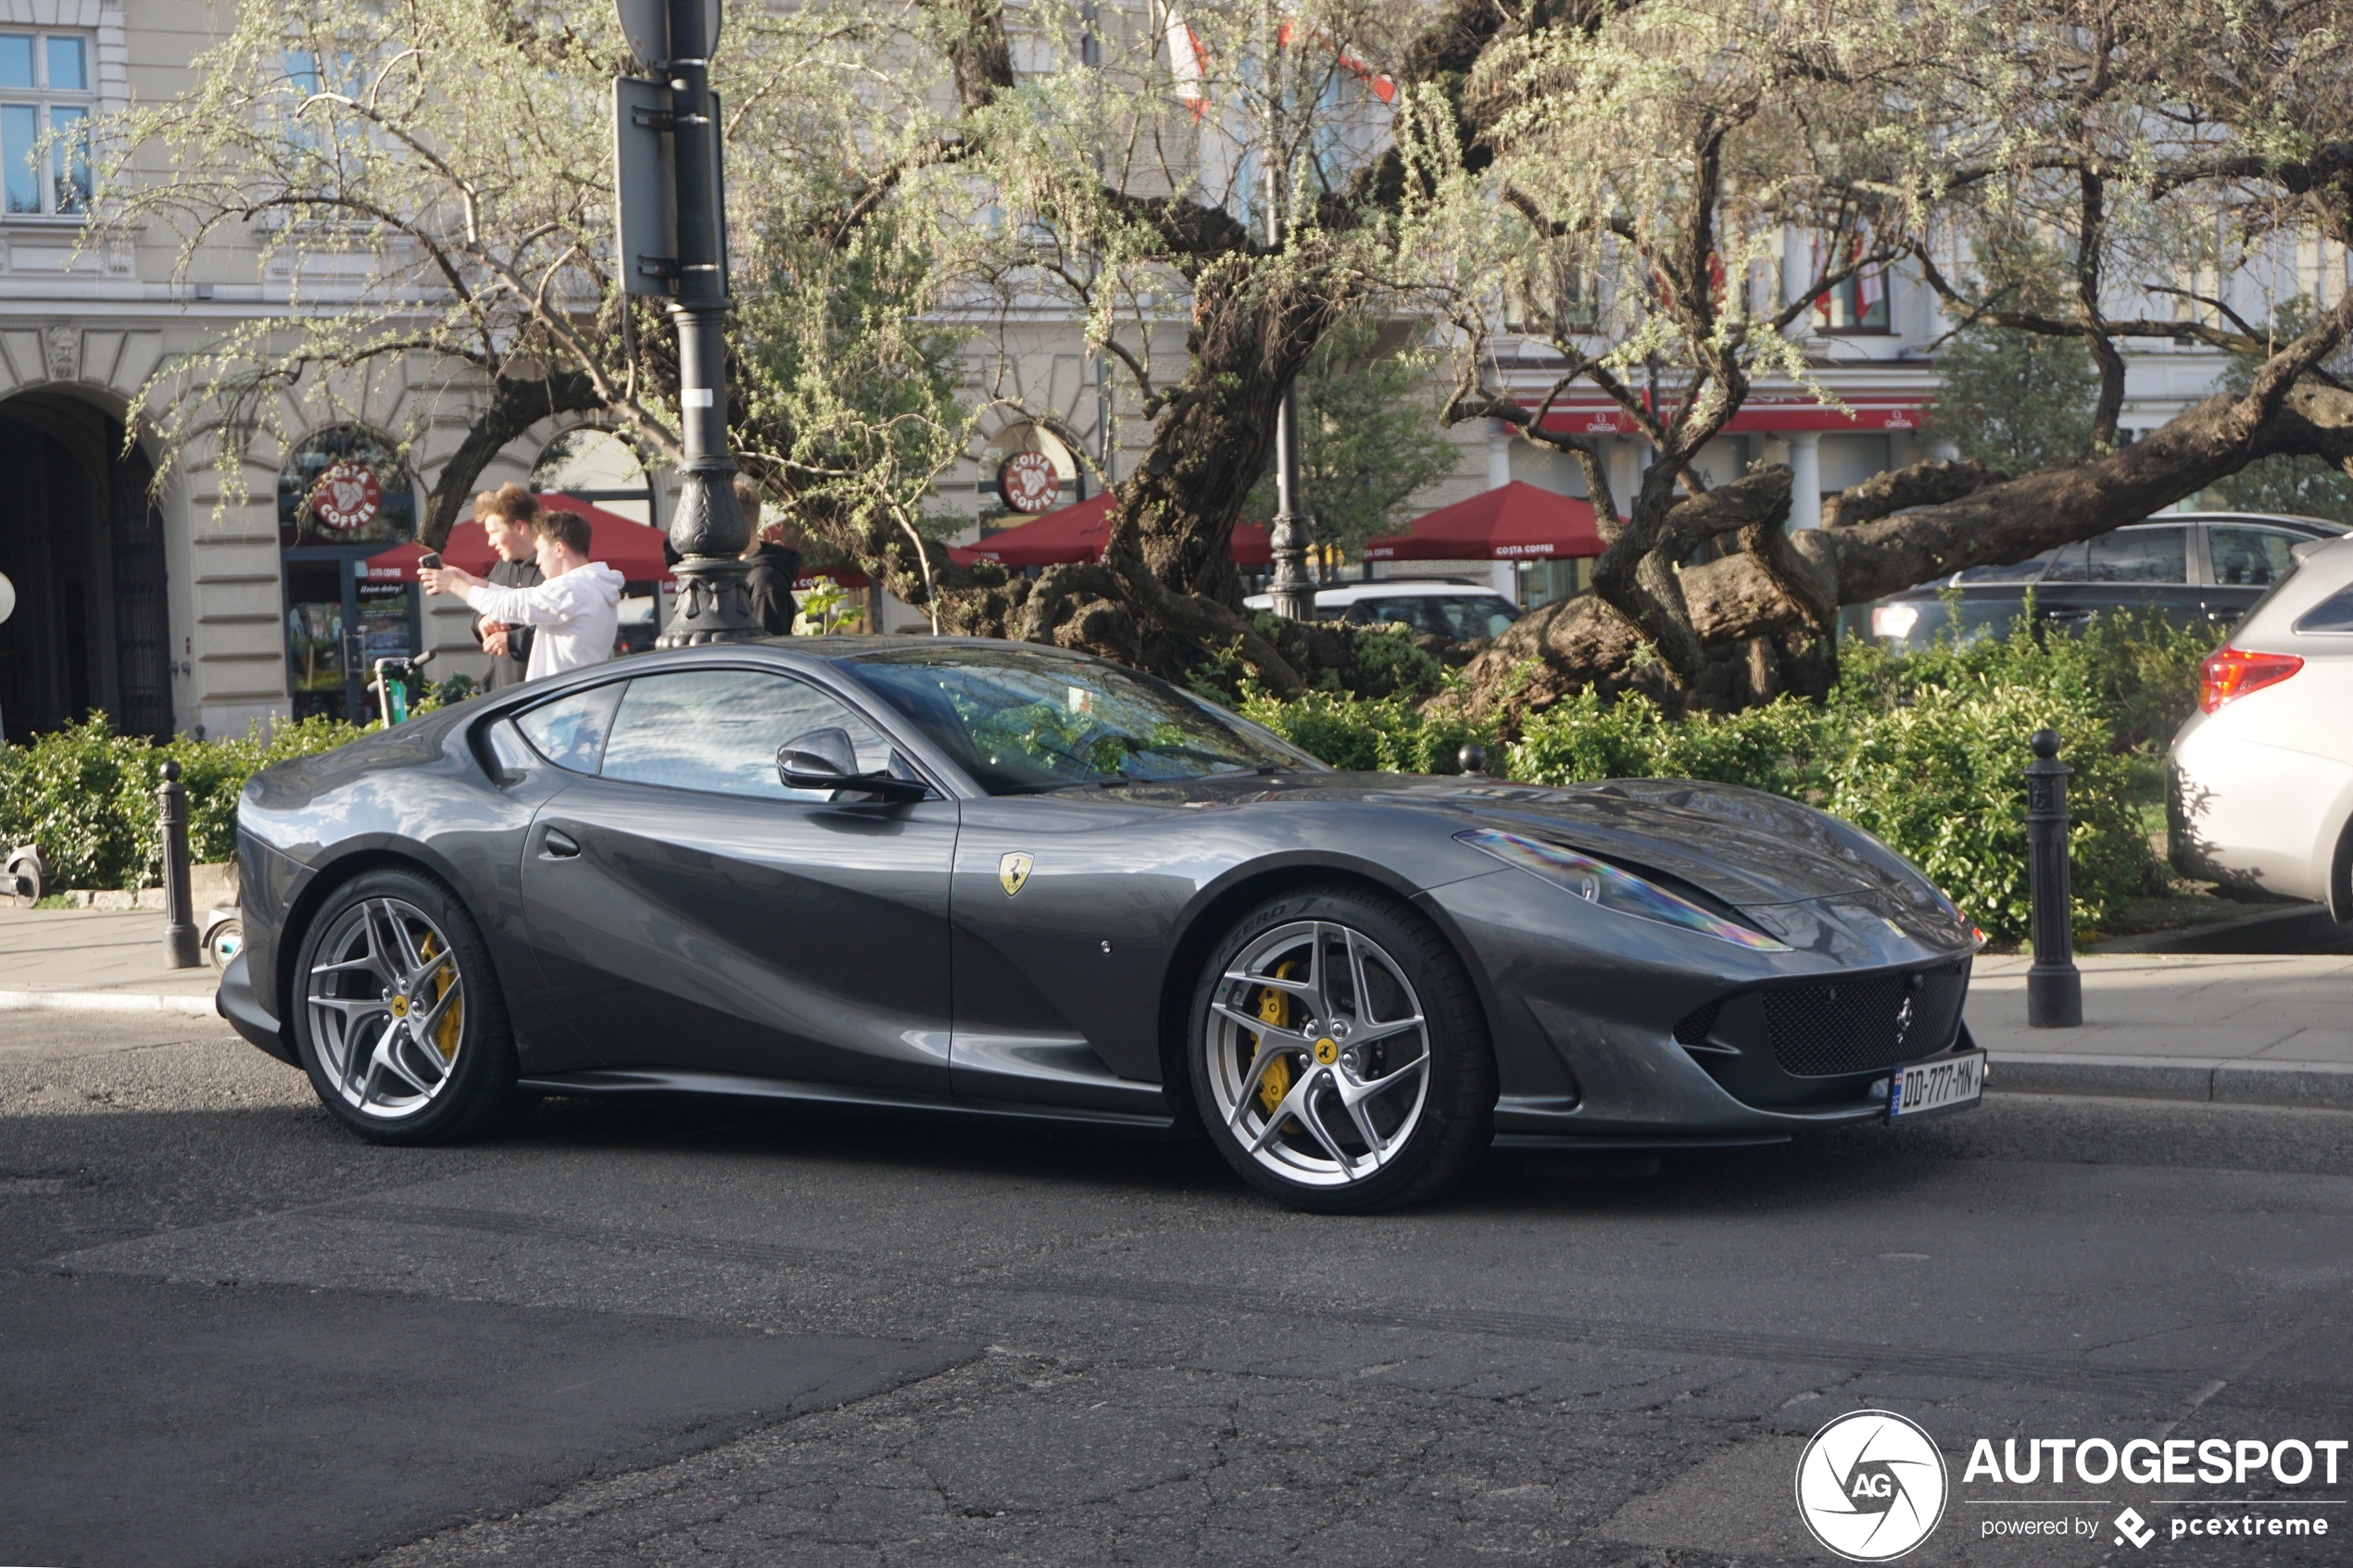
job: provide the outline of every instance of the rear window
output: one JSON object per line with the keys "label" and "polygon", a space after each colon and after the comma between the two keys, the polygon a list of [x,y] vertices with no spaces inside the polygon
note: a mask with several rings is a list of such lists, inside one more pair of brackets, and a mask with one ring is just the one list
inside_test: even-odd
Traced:
{"label": "rear window", "polygon": [[2297,538],[2278,530],[2217,525],[2208,530],[2209,552],[2216,584],[2230,586],[2271,586],[2294,571],[2293,547]]}

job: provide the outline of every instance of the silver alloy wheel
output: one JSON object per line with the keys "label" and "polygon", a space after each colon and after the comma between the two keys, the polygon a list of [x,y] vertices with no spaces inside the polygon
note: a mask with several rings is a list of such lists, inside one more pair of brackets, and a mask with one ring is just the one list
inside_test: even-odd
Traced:
{"label": "silver alloy wheel", "polygon": [[446,933],[414,905],[396,897],[368,898],[341,914],[317,948],[305,996],[311,1035],[321,1066],[348,1104],[364,1114],[389,1119],[409,1115],[424,1108],[447,1086],[457,1064],[464,1026],[464,984]]}
{"label": "silver alloy wheel", "polygon": [[1401,965],[1365,935],[1334,921],[1300,921],[1271,929],[1248,945],[1214,989],[1206,1024],[1209,1083],[1223,1123],[1254,1161],[1290,1183],[1335,1188],[1363,1181],[1387,1166],[1404,1148],[1420,1121],[1428,1088],[1430,1043],[1422,1007]]}

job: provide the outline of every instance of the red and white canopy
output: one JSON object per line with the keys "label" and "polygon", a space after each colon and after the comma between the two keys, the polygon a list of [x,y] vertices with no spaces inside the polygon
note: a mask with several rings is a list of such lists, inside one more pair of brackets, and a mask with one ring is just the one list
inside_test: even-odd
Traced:
{"label": "red and white canopy", "polygon": [[1405,533],[1368,541],[1363,553],[1367,560],[1505,560],[1590,558],[1600,556],[1604,546],[1595,525],[1593,509],[1588,502],[1516,480],[1455,504],[1437,509],[1416,521]]}

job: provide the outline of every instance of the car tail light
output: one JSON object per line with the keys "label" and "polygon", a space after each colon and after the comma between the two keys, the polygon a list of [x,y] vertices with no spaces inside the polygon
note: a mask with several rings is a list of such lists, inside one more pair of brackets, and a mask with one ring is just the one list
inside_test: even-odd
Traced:
{"label": "car tail light", "polygon": [[2208,657],[2200,667],[2201,684],[2199,705],[2202,711],[2211,715],[2222,706],[2250,693],[2288,679],[2301,670],[2304,660],[2298,656],[2238,650],[2226,646]]}

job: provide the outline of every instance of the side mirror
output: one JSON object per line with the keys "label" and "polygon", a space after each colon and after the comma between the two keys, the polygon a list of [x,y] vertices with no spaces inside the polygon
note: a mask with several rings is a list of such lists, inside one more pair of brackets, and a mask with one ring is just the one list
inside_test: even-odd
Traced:
{"label": "side mirror", "polygon": [[892,804],[920,801],[930,794],[929,786],[918,779],[902,778],[887,772],[860,773],[840,768],[837,757],[827,754],[832,748],[802,749],[797,740],[779,748],[776,759],[779,780],[786,789],[829,791],[868,795]]}

